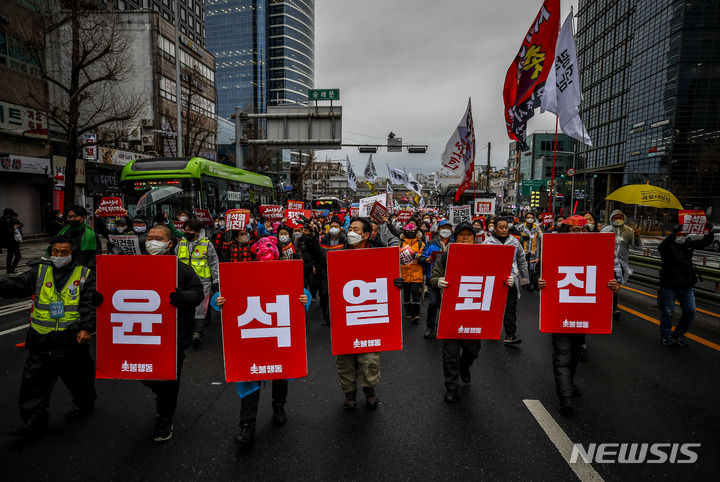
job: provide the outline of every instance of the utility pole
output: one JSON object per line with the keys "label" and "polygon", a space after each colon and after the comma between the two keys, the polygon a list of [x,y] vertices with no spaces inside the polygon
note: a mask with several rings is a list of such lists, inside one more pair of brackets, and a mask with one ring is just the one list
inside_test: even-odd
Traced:
{"label": "utility pole", "polygon": [[178,157],[183,157],[183,140],[182,117],[182,113],[181,100],[182,96],[180,72],[180,57],[179,34],[179,21],[180,19],[179,0],[175,0],[175,14],[174,18],[175,22],[175,57],[176,89],[176,105],[177,125],[176,148]]}
{"label": "utility pole", "polygon": [[239,169],[244,169],[244,165],[243,152],[241,143],[242,135],[242,126],[241,115],[242,109],[239,107],[234,107],[235,133],[235,151],[236,167]]}
{"label": "utility pole", "polygon": [[488,142],[488,147],[487,168],[487,181],[486,190],[489,194],[490,190],[490,162],[491,148],[491,144],[492,143]]}

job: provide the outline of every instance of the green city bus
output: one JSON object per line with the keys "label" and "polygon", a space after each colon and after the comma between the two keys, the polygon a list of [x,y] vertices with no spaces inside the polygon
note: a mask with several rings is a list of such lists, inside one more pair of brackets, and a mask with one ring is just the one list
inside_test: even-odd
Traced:
{"label": "green city bus", "polygon": [[232,208],[246,208],[257,214],[257,207],[262,204],[273,204],[274,194],[272,180],[267,176],[225,165],[198,157],[191,158],[147,158],[134,160],[124,166],[121,178],[121,186],[128,211],[134,216],[137,204],[142,195],[154,188],[167,186],[181,188],[182,192],[149,207],[144,214],[154,217],[157,212],[163,211],[174,218],[181,209],[192,213],[193,208],[209,210],[211,214],[216,215]]}

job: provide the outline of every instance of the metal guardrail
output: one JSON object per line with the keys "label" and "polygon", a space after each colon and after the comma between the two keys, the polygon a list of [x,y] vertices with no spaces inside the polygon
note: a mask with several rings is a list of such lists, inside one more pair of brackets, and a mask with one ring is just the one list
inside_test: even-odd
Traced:
{"label": "metal guardrail", "polygon": [[[656,257],[629,254],[629,263],[638,266],[644,267],[650,269],[660,270],[661,266],[661,259]],[[696,270],[702,277],[704,281],[712,282],[716,284],[716,291],[720,283],[720,269],[712,268],[705,266],[701,266],[695,265]]]}

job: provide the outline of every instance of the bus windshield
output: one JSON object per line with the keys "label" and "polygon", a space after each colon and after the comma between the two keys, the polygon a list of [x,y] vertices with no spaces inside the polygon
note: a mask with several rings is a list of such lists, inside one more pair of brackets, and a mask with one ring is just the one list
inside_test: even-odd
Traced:
{"label": "bus windshield", "polygon": [[167,213],[169,217],[176,218],[180,211],[185,211],[192,214],[194,206],[193,202],[200,187],[200,183],[198,179],[165,179],[134,181],[123,181],[122,188],[127,200],[127,208],[132,218],[138,213],[136,208],[139,200],[145,193],[154,188],[165,186],[169,186],[178,187],[183,190],[182,192],[151,205],[141,210],[140,213],[146,215],[152,221],[160,211]]}

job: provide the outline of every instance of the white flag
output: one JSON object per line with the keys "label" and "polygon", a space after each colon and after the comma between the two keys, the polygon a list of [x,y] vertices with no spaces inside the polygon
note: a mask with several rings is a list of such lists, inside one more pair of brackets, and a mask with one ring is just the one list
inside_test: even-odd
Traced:
{"label": "white flag", "polygon": [[578,108],[582,100],[576,52],[576,47],[572,29],[572,19],[573,15],[572,10],[564,23],[558,37],[555,53],[556,57],[548,75],[541,101],[541,112],[548,111],[558,115],[560,128],[563,133],[588,145],[593,145],[580,117]]}
{"label": "white flag", "polygon": [[388,181],[386,183],[386,193],[391,195],[394,194],[394,190],[392,188],[390,180],[388,178]]}
{"label": "white flag", "polygon": [[401,170],[394,168],[388,164],[387,165],[389,175],[389,179],[392,185],[401,185],[405,186],[408,182],[408,178],[405,172]]}
{"label": "white flag", "polygon": [[439,190],[440,186],[440,182],[439,181],[437,172],[434,172],[434,180],[433,178],[434,186],[435,190]]}
{"label": "white flag", "polygon": [[471,165],[474,161],[475,155],[475,138],[470,99],[465,113],[458,126],[456,127],[441,156],[441,165],[457,176],[462,176],[467,170],[472,169]]}
{"label": "white flag", "polygon": [[357,192],[357,180],[348,156],[346,156],[347,168],[347,173],[348,187],[354,191],[355,192]]}
{"label": "white flag", "polygon": [[364,175],[366,179],[372,183],[375,183],[377,180],[377,173],[372,159],[372,155],[370,153],[369,158],[364,171]]}
{"label": "white flag", "polygon": [[408,183],[406,185],[407,188],[412,190],[418,194],[421,195],[422,185],[420,182],[412,179],[408,179]]}

